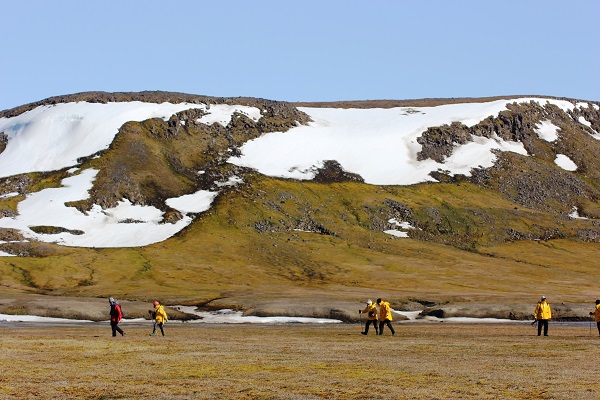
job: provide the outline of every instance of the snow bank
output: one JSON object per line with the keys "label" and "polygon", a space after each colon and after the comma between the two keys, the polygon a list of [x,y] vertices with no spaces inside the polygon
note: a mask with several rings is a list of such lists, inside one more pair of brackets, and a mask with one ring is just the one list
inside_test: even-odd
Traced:
{"label": "snow bank", "polygon": [[16,315],[0,314],[0,322],[30,322],[53,323],[87,323],[93,321],[83,320],[74,320],[62,318],[43,317],[27,315]]}
{"label": "snow bank", "polygon": [[246,316],[240,311],[235,311],[228,309],[207,312],[199,311],[194,307],[186,306],[176,306],[175,308],[182,312],[203,317],[199,320],[190,321],[187,323],[201,323],[224,324],[239,324],[243,323],[262,324],[266,323],[271,324],[311,323],[318,324],[340,323],[343,321],[332,319],[301,317],[268,317]]}

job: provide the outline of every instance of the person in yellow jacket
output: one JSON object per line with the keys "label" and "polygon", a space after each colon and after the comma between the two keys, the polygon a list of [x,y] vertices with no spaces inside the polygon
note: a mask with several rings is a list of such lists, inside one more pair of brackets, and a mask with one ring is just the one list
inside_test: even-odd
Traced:
{"label": "person in yellow jacket", "polygon": [[156,332],[156,327],[159,326],[162,336],[166,336],[165,335],[163,327],[164,323],[169,319],[165,310],[164,311],[164,306],[160,305],[158,301],[153,301],[154,309],[149,311],[154,319],[153,331],[149,336],[154,336]]}
{"label": "person in yellow jacket", "polygon": [[375,304],[369,299],[364,310],[359,310],[359,314],[363,313],[367,313],[367,320],[364,332],[361,332],[361,334],[366,335],[368,334],[369,327],[372,323],[373,325],[377,336],[379,330],[378,327],[378,321],[377,308]]}
{"label": "person in yellow jacket", "polygon": [[384,302],[380,297],[377,301],[377,305],[379,305],[379,335],[383,334],[384,325],[387,325],[392,333],[392,336],[395,336],[395,331],[391,323],[392,319],[393,319],[389,302]]}
{"label": "person in yellow jacket", "polygon": [[540,302],[538,302],[534,312],[534,316],[537,321],[538,325],[538,336],[541,336],[542,326],[544,329],[544,336],[548,336],[548,322],[551,318],[551,310],[550,306],[547,302],[545,296],[542,296]]}
{"label": "person in yellow jacket", "polygon": [[596,300],[595,305],[595,310],[592,312],[590,312],[590,315],[594,317],[595,322],[597,323],[597,328],[600,336],[600,300]]}

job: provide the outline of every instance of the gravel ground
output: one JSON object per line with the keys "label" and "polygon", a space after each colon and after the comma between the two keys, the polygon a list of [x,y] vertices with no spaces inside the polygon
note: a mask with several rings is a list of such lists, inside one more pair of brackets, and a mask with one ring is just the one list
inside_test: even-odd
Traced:
{"label": "gravel ground", "polygon": [[394,325],[397,333],[393,338],[387,328],[382,336],[360,336],[361,324],[311,325],[213,325],[182,323],[166,325],[166,336],[149,336],[151,324],[124,324],[126,336],[111,338],[108,324],[37,326],[0,324],[0,347],[4,350],[0,361],[0,399],[114,399],[118,398],[193,399],[472,399],[599,399],[600,391],[597,381],[600,371],[596,356],[600,340],[597,330],[589,330],[589,324],[550,324],[550,337],[537,337],[536,330],[527,323],[493,324],[399,323]]}

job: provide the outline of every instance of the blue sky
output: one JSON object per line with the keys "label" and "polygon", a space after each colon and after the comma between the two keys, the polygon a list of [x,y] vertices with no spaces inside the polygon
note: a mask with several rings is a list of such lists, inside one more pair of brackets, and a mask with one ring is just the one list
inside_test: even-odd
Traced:
{"label": "blue sky", "polygon": [[594,0],[425,0],[401,1],[305,0],[301,1],[155,0],[102,1],[58,0],[0,0],[2,11],[0,35],[3,39],[0,66],[0,110],[58,95],[87,91],[127,91],[160,90],[229,97],[246,96],[289,101],[323,101],[377,99],[411,99],[435,97],[479,97],[501,95],[548,95],[600,101],[600,32],[597,28],[600,1]]}

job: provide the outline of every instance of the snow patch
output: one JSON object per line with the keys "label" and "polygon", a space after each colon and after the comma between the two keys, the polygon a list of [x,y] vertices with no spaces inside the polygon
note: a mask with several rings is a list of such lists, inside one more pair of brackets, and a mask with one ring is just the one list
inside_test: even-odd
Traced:
{"label": "snow patch", "polygon": [[234,176],[229,177],[229,179],[225,182],[220,182],[216,181],[214,182],[218,187],[222,187],[235,186],[244,182],[243,179],[234,175]]}
{"label": "snow patch", "polygon": [[396,230],[385,230],[384,233],[397,237],[402,238],[407,238],[409,237],[408,232]]}
{"label": "snow patch", "polygon": [[581,116],[578,118],[578,122],[586,126],[591,128],[591,123],[584,118],[586,117]]}
{"label": "snow patch", "polygon": [[183,213],[199,213],[209,209],[215,197],[217,196],[218,192],[214,192],[203,190],[201,190],[195,193],[181,196],[177,198],[171,198],[166,200],[167,205]]}
{"label": "snow patch", "polygon": [[555,164],[562,168],[562,169],[570,171],[574,171],[577,170],[577,166],[568,156],[561,154],[557,154],[555,161],[554,159]]}
{"label": "snow patch", "polygon": [[548,142],[552,142],[558,139],[558,127],[551,122],[547,120],[539,122],[541,123],[537,124],[534,130],[538,135],[542,139]]}
{"label": "snow patch", "polygon": [[408,318],[408,322],[444,322],[467,323],[530,323],[527,321],[517,321],[509,319],[491,318],[460,317],[439,318],[431,316],[427,316],[419,318],[421,311],[398,311],[392,309],[392,311],[396,313],[404,316]]}
{"label": "snow patch", "polygon": [[388,221],[388,222],[397,226],[403,229],[416,229],[408,222],[403,221],[399,221],[393,218],[389,220]]}
{"label": "snow patch", "polygon": [[[541,99],[537,98],[539,99],[532,99],[530,100],[538,102],[542,107],[546,104],[551,104],[556,106],[565,112],[572,111],[574,108],[574,104],[569,101],[564,100],[550,99]],[[520,102],[522,101],[517,101]]]}
{"label": "snow patch", "polygon": [[568,216],[573,219],[580,219],[587,220],[588,218],[580,216],[578,210],[579,209],[575,206],[574,205],[571,212]]}
{"label": "snow patch", "polygon": [[401,221],[397,221],[396,219],[392,219],[388,220],[388,222],[404,230],[393,229],[382,231],[385,233],[396,237],[403,238],[408,238],[409,236],[407,231],[406,233],[406,230],[413,229],[418,229],[413,227],[410,223]]}
{"label": "snow patch", "polygon": [[248,117],[256,122],[261,118],[261,112],[257,107],[241,106],[237,105],[237,106],[222,104],[217,105],[211,105],[208,107],[202,107],[206,114],[195,121],[200,124],[211,125],[214,123],[218,123],[225,127],[229,124],[234,113],[239,113]]}

